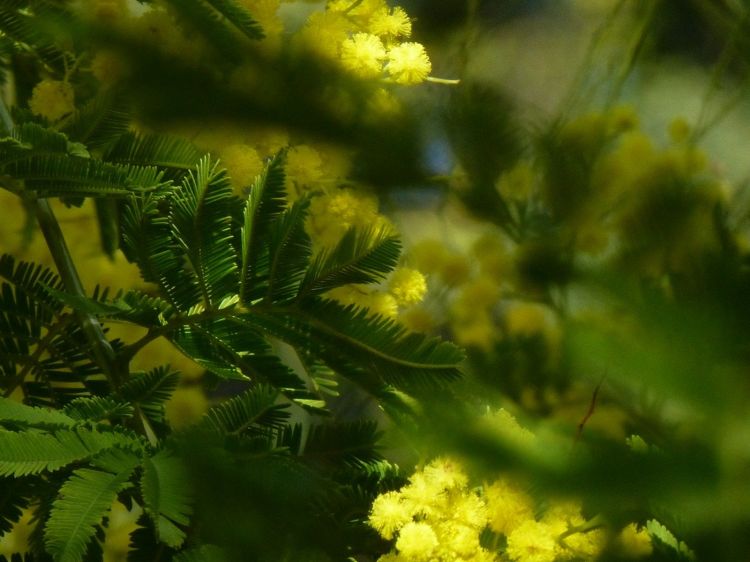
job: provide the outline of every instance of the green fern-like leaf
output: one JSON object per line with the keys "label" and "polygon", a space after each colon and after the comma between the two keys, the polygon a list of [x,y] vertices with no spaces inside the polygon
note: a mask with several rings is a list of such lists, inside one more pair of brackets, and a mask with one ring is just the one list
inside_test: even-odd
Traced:
{"label": "green fern-like leaf", "polygon": [[162,422],[164,418],[164,403],[169,399],[179,383],[179,372],[170,370],[168,366],[163,366],[144,373],[135,373],[119,388],[119,394],[130,403],[138,406],[149,419],[156,422]]}
{"label": "green fern-like leaf", "polygon": [[117,447],[128,449],[141,447],[137,438],[118,432],[103,432],[82,428],[72,429],[58,430],[52,433],[43,433],[36,431],[15,432],[0,430],[0,476],[22,476],[30,474],[37,474],[44,471],[52,472],[69,465],[74,462],[87,459],[110,448]]}
{"label": "green fern-like leaf", "polygon": [[301,285],[298,298],[318,295],[337,287],[348,284],[357,283],[368,284],[382,281],[388,273],[394,269],[398,262],[401,246],[397,237],[392,233],[380,227],[370,227],[362,229],[353,228],[349,230],[334,248],[318,254],[308,270]]}
{"label": "green fern-like leaf", "polygon": [[132,197],[123,203],[121,218],[121,249],[128,260],[138,265],[142,278],[146,281],[158,284],[164,297],[177,309],[186,309],[200,300],[200,289],[195,279],[183,273],[183,261],[184,251],[176,245],[172,237],[172,226],[169,214],[170,201],[173,192],[173,188],[166,188],[138,197]]}
{"label": "green fern-like leaf", "polygon": [[133,405],[107,397],[92,396],[79,398],[72,401],[65,406],[63,410],[66,415],[76,420],[83,421],[98,422],[133,416]]}
{"label": "green fern-like leaf", "polygon": [[186,139],[166,135],[152,134],[140,135],[131,132],[120,136],[104,153],[102,158],[107,161],[122,164],[155,166],[175,172],[182,172],[195,166],[200,162],[201,154],[195,146]]}
{"label": "green fern-like leaf", "polygon": [[210,5],[230,22],[248,38],[258,40],[264,37],[263,29],[260,25],[245,8],[233,0],[206,0]]}
{"label": "green fern-like leaf", "polygon": [[205,157],[185,179],[173,198],[170,218],[173,226],[173,233],[177,243],[181,246],[194,273],[206,306],[216,305],[223,298],[236,292],[237,284],[237,269],[236,256],[232,242],[231,204],[233,200],[231,184],[225,171],[212,162],[209,157]]}
{"label": "green fern-like leaf", "polygon": [[61,72],[64,70],[64,56],[61,50],[56,46],[54,41],[41,30],[33,15],[29,14],[27,3],[21,3],[8,0],[0,7],[0,31],[14,42],[24,48],[19,50],[32,50],[49,66]]}
{"label": "green fern-like leaf", "polygon": [[243,212],[243,222],[240,234],[241,243],[240,254],[240,296],[243,301],[253,298],[257,286],[267,274],[269,258],[267,248],[263,248],[263,241],[268,236],[271,226],[284,211],[286,206],[285,175],[284,169],[286,153],[282,152],[272,158],[253,185],[246,200]]}
{"label": "green fern-like leaf", "polygon": [[311,241],[305,230],[304,223],[306,218],[309,201],[304,199],[294,203],[292,208],[280,216],[271,231],[269,238],[269,268],[266,299],[272,302],[285,302],[291,300],[297,295],[300,284],[308,268],[312,250]]}
{"label": "green fern-like leaf", "polygon": [[85,144],[90,150],[99,149],[108,145],[127,132],[130,124],[130,113],[128,105],[120,96],[111,92],[103,92],[95,96],[63,122],[63,130],[70,139]]}
{"label": "green fern-like leaf", "polygon": [[11,424],[29,427],[48,429],[67,428],[72,427],[75,423],[75,419],[57,410],[47,408],[33,407],[22,404],[16,401],[5,398],[0,398],[0,424]]}
{"label": "green fern-like leaf", "polygon": [[59,498],[55,501],[45,528],[45,542],[47,550],[56,562],[81,562],[84,558],[88,544],[94,536],[96,528],[110,508],[118,493],[127,483],[137,464],[133,461],[126,469],[114,474],[109,472],[84,468],[76,470],[60,489]]}
{"label": "green fern-like leaf", "polygon": [[125,196],[137,191],[152,190],[162,185],[162,173],[155,168],[140,168],[115,165],[92,159],[55,154],[33,155],[29,158],[14,161],[0,167],[0,172],[18,180],[24,181],[26,189],[33,191],[41,197]]}
{"label": "green fern-like leaf", "polygon": [[344,307],[335,302],[316,299],[302,309],[297,307],[277,307],[266,309],[255,308],[251,314],[238,315],[232,320],[256,329],[264,329],[293,346],[306,351],[319,358],[334,369],[346,363],[362,367],[375,374],[384,382],[412,390],[427,389],[459,378],[457,365],[463,358],[461,351],[452,344],[421,334],[411,332],[396,322],[380,317],[370,318],[365,310],[359,310],[354,307]]}
{"label": "green fern-like leaf", "polygon": [[191,493],[187,473],[180,459],[174,456],[168,450],[162,450],[152,457],[144,460],[142,468],[141,491],[145,503],[144,509],[154,523],[158,539],[170,547],[179,547],[185,539],[185,533],[177,525],[186,526],[189,522],[189,518],[192,513],[191,501]]}
{"label": "green fern-like leaf", "polygon": [[356,468],[362,468],[381,461],[382,457],[377,451],[377,445],[381,434],[377,426],[377,422],[372,420],[364,420],[347,423],[323,424],[311,426],[305,443],[303,455],[305,459],[333,467]]}
{"label": "green fern-like leaf", "polygon": [[278,404],[279,390],[266,385],[258,385],[237,396],[209,410],[204,419],[203,425],[222,434],[231,435],[238,435],[256,432],[262,433],[283,427],[289,418],[288,404]]}

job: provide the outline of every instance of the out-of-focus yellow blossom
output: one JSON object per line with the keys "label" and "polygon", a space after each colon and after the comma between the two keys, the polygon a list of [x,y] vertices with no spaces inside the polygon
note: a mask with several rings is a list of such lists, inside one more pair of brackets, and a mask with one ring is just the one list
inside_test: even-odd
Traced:
{"label": "out-of-focus yellow blossom", "polygon": [[453,286],[457,286],[467,282],[471,275],[471,264],[468,259],[464,254],[456,252],[457,253],[449,253],[445,258],[438,272],[439,277],[446,285]]}
{"label": "out-of-focus yellow blossom", "polygon": [[388,540],[393,538],[395,532],[407,523],[412,521],[412,513],[402,496],[399,492],[391,491],[378,496],[373,502],[369,517],[369,524],[378,531],[382,537]]}
{"label": "out-of-focus yellow blossom", "polygon": [[[313,198],[307,223],[307,230],[315,243],[323,247],[335,245],[349,228],[356,225],[381,223],[378,213],[378,202],[374,197],[356,192],[350,189],[337,189]],[[383,228],[388,226],[383,222]]]}
{"label": "out-of-focus yellow blossom", "polygon": [[624,556],[628,558],[640,558],[650,556],[653,551],[651,536],[645,528],[639,528],[634,522],[625,527],[617,537],[617,545]]}
{"label": "out-of-focus yellow blossom", "polygon": [[498,338],[498,333],[494,322],[489,314],[485,311],[475,311],[472,317],[467,310],[461,313],[461,317],[453,325],[454,338],[459,345],[466,347],[474,347],[486,352],[490,352]]}
{"label": "out-of-focus yellow blossom", "polygon": [[196,386],[184,386],[176,389],[169,401],[165,405],[166,417],[172,427],[178,429],[188,426],[198,421],[205,413],[208,409],[208,401],[202,389]]}
{"label": "out-of-focus yellow blossom", "polygon": [[610,134],[618,134],[637,128],[639,123],[638,115],[633,107],[629,105],[618,105],[611,110],[607,116],[608,118],[608,126]]}
{"label": "out-of-focus yellow blossom", "polygon": [[121,502],[115,501],[112,506],[108,515],[108,522],[105,532],[105,538],[102,546],[104,551],[103,562],[125,562],[130,548],[130,536],[138,527],[136,523],[143,511],[139,505],[133,502],[132,509],[128,510]]}
{"label": "out-of-focus yellow blossom", "polygon": [[587,152],[594,151],[598,151],[601,147],[609,132],[609,121],[607,115],[600,112],[592,112],[577,117],[565,123],[560,130],[560,140],[567,145]]}
{"label": "out-of-focus yellow blossom", "polygon": [[400,101],[390,92],[384,88],[378,88],[372,94],[367,101],[368,117],[372,122],[378,122],[385,118],[392,118],[396,117],[401,113],[402,107]]}
{"label": "out-of-focus yellow blossom", "polygon": [[412,246],[409,251],[409,259],[419,271],[429,275],[437,272],[442,268],[450,254],[443,242],[435,239],[424,239]]}
{"label": "out-of-focus yellow blossom", "polygon": [[327,4],[327,10],[335,12],[342,12],[355,19],[362,24],[366,22],[375,13],[387,7],[385,0],[364,0],[360,1],[352,0],[329,0]]}
{"label": "out-of-focus yellow blossom", "polygon": [[560,552],[560,548],[556,542],[556,538],[550,526],[544,523],[529,519],[520,524],[508,537],[506,555],[515,562],[553,562]]}
{"label": "out-of-focus yellow blossom", "polygon": [[72,113],[75,109],[75,105],[74,100],[75,96],[73,88],[68,82],[64,81],[45,79],[40,82],[34,87],[29,103],[29,107],[32,112],[53,122],[58,120]]}
{"label": "out-of-focus yellow blossom", "polygon": [[533,499],[518,486],[505,479],[499,479],[484,489],[484,496],[486,501],[490,527],[494,532],[508,536],[525,521],[533,520],[535,511]]}
{"label": "out-of-focus yellow blossom", "polygon": [[285,173],[286,171],[287,192],[291,201],[295,200],[306,191],[316,186],[316,185],[323,176],[322,166],[323,162],[320,153],[314,148],[308,145],[301,144],[290,148],[287,154]]}
{"label": "out-of-focus yellow blossom", "polygon": [[471,255],[475,257],[480,267],[480,271],[485,275],[493,279],[498,284],[506,282],[510,278],[514,268],[513,252],[511,243],[501,234],[494,232],[488,232],[478,237],[473,244],[471,248]]}
{"label": "out-of-focus yellow blossom", "polygon": [[485,275],[481,275],[466,283],[462,286],[459,298],[465,302],[467,307],[490,307],[497,303],[500,296],[500,288],[494,279]]}
{"label": "out-of-focus yellow blossom", "polygon": [[389,75],[396,83],[410,85],[421,83],[428,77],[432,69],[430,60],[422,44],[413,42],[407,42],[391,47],[388,51],[388,61],[386,65],[386,69]]}
{"label": "out-of-focus yellow blossom", "polygon": [[395,7],[391,9],[382,8],[373,13],[369,22],[369,30],[372,34],[387,38],[410,37],[412,29],[411,20],[405,11],[400,7]]}
{"label": "out-of-focus yellow blossom", "polygon": [[13,526],[11,530],[0,536],[0,556],[4,556],[6,559],[10,560],[13,554],[17,553],[25,556],[29,551],[29,538],[35,527],[36,521],[32,525],[33,510],[28,508],[23,510],[22,516]]}
{"label": "out-of-focus yellow blossom", "polygon": [[543,333],[547,333],[551,329],[551,324],[556,324],[556,320],[552,311],[542,304],[529,302],[515,301],[509,305],[505,315],[505,322],[506,328],[509,334],[517,336],[532,336]]}
{"label": "out-of-focus yellow blossom", "polygon": [[124,16],[130,15],[126,0],[84,0],[77,3],[74,7],[83,17],[90,18],[96,21],[110,25],[116,22]]}
{"label": "out-of-focus yellow blossom", "polygon": [[428,523],[422,522],[409,522],[401,528],[396,544],[397,551],[408,560],[420,561],[421,560],[429,560],[439,543],[436,535],[433,529]]}
{"label": "out-of-focus yellow blossom", "polygon": [[90,65],[90,69],[95,78],[104,86],[110,86],[115,84],[127,77],[129,73],[129,69],[127,61],[116,52],[108,50],[100,50],[95,55]]}
{"label": "out-of-focus yellow blossom", "polygon": [[521,162],[509,171],[502,175],[499,179],[496,186],[499,193],[505,198],[510,200],[523,201],[528,199],[531,195],[533,191],[535,182],[535,176],[534,171],[529,164],[525,162]]}
{"label": "out-of-focus yellow blossom", "polygon": [[181,34],[180,28],[172,17],[167,11],[155,7],[142,13],[139,17],[134,19],[132,25],[133,34],[141,40],[149,43],[168,53],[174,54],[179,53],[180,46],[184,43],[184,39]]}
{"label": "out-of-focus yellow blossom", "polygon": [[293,41],[297,42],[304,51],[331,60],[338,60],[341,44],[347,39],[352,28],[351,22],[341,13],[330,11],[315,11],[310,15],[301,30],[294,35]]}
{"label": "out-of-focus yellow blossom", "polygon": [[685,142],[690,139],[691,129],[690,125],[684,117],[677,117],[670,122],[668,128],[669,136],[673,143],[678,144],[686,143]]}
{"label": "out-of-focus yellow blossom", "polygon": [[425,295],[427,290],[427,284],[424,275],[416,269],[401,267],[395,270],[391,275],[389,282],[389,290],[396,300],[399,306],[407,306],[421,302]]}
{"label": "out-of-focus yellow blossom", "polygon": [[413,331],[423,333],[429,333],[436,327],[436,321],[433,315],[426,308],[419,306],[411,307],[400,314],[399,319],[404,326]]}
{"label": "out-of-focus yellow blossom", "polygon": [[351,38],[345,40],[341,45],[341,50],[340,59],[343,67],[354,74],[363,78],[374,78],[380,75],[383,67],[383,62],[386,58],[386,50],[380,38],[372,34],[359,32],[354,34]]}
{"label": "out-of-focus yellow blossom", "polygon": [[256,150],[252,147],[245,144],[235,144],[224,148],[221,152],[221,163],[225,167],[231,179],[235,193],[241,194],[252,185],[255,179],[263,170],[264,164]]}

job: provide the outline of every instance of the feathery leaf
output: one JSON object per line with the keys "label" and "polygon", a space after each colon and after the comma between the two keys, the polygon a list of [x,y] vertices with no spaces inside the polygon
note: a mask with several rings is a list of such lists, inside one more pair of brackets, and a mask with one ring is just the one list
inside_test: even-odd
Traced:
{"label": "feathery leaf", "polygon": [[361,229],[355,228],[349,229],[336,246],[317,255],[310,266],[300,287],[298,298],[318,295],[337,287],[348,284],[357,283],[363,284],[380,282],[397,266],[401,248],[399,239],[391,232],[378,226]]}
{"label": "feathery leaf", "polygon": [[137,463],[132,461],[126,469],[114,474],[98,470],[84,468],[76,470],[60,489],[60,497],[55,501],[45,528],[45,542],[47,550],[56,562],[81,562],[86,552],[88,544],[94,536],[96,528],[110,508],[118,493],[126,484]]}
{"label": "feathery leaf", "polygon": [[177,525],[187,526],[192,511],[191,502],[191,490],[189,484],[187,472],[180,459],[174,456],[168,450],[162,450],[152,457],[144,460],[142,468],[141,491],[145,503],[144,508],[146,512],[153,520],[159,540],[171,547],[179,547],[185,539],[185,533]]}
{"label": "feathery leaf", "polygon": [[216,305],[223,298],[237,291],[237,262],[233,244],[231,206],[233,198],[231,184],[225,171],[212,162],[210,157],[204,157],[195,168],[183,180],[181,185],[174,193],[170,215],[173,235],[185,254],[198,283],[206,306]]}

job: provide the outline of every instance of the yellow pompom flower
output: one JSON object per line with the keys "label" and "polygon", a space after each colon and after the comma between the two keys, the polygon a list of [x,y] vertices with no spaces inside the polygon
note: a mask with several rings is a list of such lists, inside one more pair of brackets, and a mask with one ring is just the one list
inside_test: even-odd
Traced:
{"label": "yellow pompom flower", "polygon": [[449,256],[449,254],[442,241],[434,239],[425,239],[413,245],[409,252],[410,260],[418,269],[426,274],[430,274],[438,272],[444,265]]}
{"label": "yellow pompom flower", "polygon": [[339,189],[314,198],[310,205],[310,211],[307,224],[307,230],[314,242],[322,247],[335,245],[350,227],[357,224],[377,224],[380,218],[377,212],[378,201],[373,197],[360,194],[348,189]]}
{"label": "yellow pompom flower", "polygon": [[433,529],[428,523],[422,522],[409,522],[401,529],[396,544],[397,551],[408,560],[420,561],[429,559],[439,544],[437,537]]}
{"label": "yellow pompom flower", "polygon": [[200,387],[190,386],[192,387],[181,387],[176,390],[170,399],[165,405],[166,417],[172,427],[176,429],[182,428],[190,425],[198,421],[208,409],[208,402],[204,393]]}
{"label": "yellow pompom flower", "polygon": [[221,163],[226,167],[236,193],[240,193],[243,189],[252,185],[257,175],[261,173],[264,166],[263,162],[255,149],[249,145],[243,144],[235,144],[224,148],[221,152]]}
{"label": "yellow pompom flower", "polygon": [[430,311],[423,307],[411,307],[403,312],[399,317],[400,322],[409,329],[416,332],[425,333],[431,332],[436,327],[436,320]]}
{"label": "yellow pompom flower", "polygon": [[489,519],[489,526],[494,532],[508,536],[524,523],[534,519],[535,510],[532,498],[517,486],[504,479],[499,479],[489,486],[485,487],[484,494],[487,505],[487,511]]}
{"label": "yellow pompom flower", "polygon": [[332,11],[315,11],[308,18],[302,29],[295,34],[293,39],[304,51],[329,60],[338,60],[340,47],[343,42],[347,40],[352,29],[352,25],[348,19],[340,13]]}
{"label": "yellow pompom flower", "polygon": [[311,146],[300,144],[290,149],[287,154],[286,165],[285,172],[286,170],[287,190],[291,201],[295,200],[307,188],[314,187],[317,182],[322,178],[323,174],[322,166],[323,162],[320,153]]}
{"label": "yellow pompom flower", "polygon": [[400,493],[395,491],[391,491],[380,495],[373,501],[369,517],[369,524],[384,538],[388,540],[392,539],[395,533],[403,526],[412,521],[412,514]]}
{"label": "yellow pompom flower", "polygon": [[690,125],[684,117],[677,117],[670,122],[668,129],[669,136],[673,143],[678,144],[685,143],[690,137],[691,133],[691,129]]}
{"label": "yellow pompom flower", "polygon": [[344,41],[341,46],[340,61],[344,68],[350,71],[354,74],[363,78],[374,78],[380,75],[383,66],[383,62],[386,58],[386,50],[380,38],[372,34],[366,33],[356,33],[350,38]]}
{"label": "yellow pompom flower", "polygon": [[519,562],[553,562],[561,550],[551,529],[547,524],[530,519],[520,524],[508,537],[506,553],[511,560]]}
{"label": "yellow pompom flower", "polygon": [[396,7],[392,9],[383,8],[375,12],[371,17],[369,23],[369,30],[372,34],[387,38],[408,37],[411,35],[412,27],[411,21],[405,11],[400,7]]}
{"label": "yellow pompom flower", "polygon": [[398,304],[395,298],[390,293],[379,291],[371,293],[367,305],[370,315],[376,315],[391,319],[397,318],[398,312]]}
{"label": "yellow pompom flower", "polygon": [[625,527],[617,537],[617,544],[622,554],[629,558],[639,558],[651,555],[653,547],[650,535],[647,530],[643,528],[639,529],[635,523],[631,523]]}
{"label": "yellow pompom flower", "polygon": [[397,83],[411,85],[423,82],[429,75],[432,69],[430,60],[422,44],[414,42],[405,42],[389,49],[388,54],[388,61],[386,65],[386,69],[393,80]]}
{"label": "yellow pompom flower", "polygon": [[126,60],[116,52],[108,50],[103,50],[96,53],[91,63],[90,69],[92,73],[102,85],[109,86],[117,83],[127,76],[129,72],[128,64]]}
{"label": "yellow pompom flower", "polygon": [[467,257],[460,253],[450,253],[445,259],[438,273],[442,281],[448,285],[454,286],[463,284],[468,280],[471,274],[471,264]]}
{"label": "yellow pompom flower", "polygon": [[29,105],[30,110],[35,114],[54,122],[71,113],[75,110],[74,99],[74,91],[71,85],[64,81],[45,79],[38,83],[33,90]]}
{"label": "yellow pompom flower", "polygon": [[421,302],[425,295],[427,290],[427,286],[426,279],[423,274],[414,269],[402,267],[395,270],[391,276],[389,287],[390,292],[394,297],[400,306],[407,306]]}

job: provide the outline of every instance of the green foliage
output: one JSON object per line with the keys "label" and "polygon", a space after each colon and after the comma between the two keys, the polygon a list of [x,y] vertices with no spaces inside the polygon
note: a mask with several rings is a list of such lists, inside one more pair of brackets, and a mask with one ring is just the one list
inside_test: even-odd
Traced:
{"label": "green foliage", "polygon": [[[369,226],[352,228],[334,248],[316,252],[305,228],[310,198],[287,202],[284,150],[269,159],[244,198],[237,198],[222,164],[181,137],[129,132],[133,109],[117,91],[98,91],[53,128],[25,111],[15,111],[19,123],[0,139],[0,184],[27,200],[59,196],[75,203],[94,197],[104,250],[111,255],[119,248],[150,285],[147,289],[112,292],[102,286],[87,294],[68,281],[76,273],[68,255],[62,260],[65,283],[47,268],[0,257],[0,379],[4,396],[0,401],[0,531],[9,529],[28,505],[39,505],[32,542],[36,557],[68,562],[81,562],[101,557],[101,537],[112,501],[135,502],[145,508],[129,559],[219,560],[236,559],[235,543],[224,549],[215,521],[206,520],[206,475],[213,473],[257,500],[251,512],[253,531],[268,536],[274,528],[291,541],[268,552],[306,551],[305,539],[317,544],[310,551],[344,552],[320,531],[327,523],[363,529],[362,521],[341,523],[348,509],[364,513],[387,466],[379,452],[382,433],[375,420],[341,421],[331,414],[342,376],[377,400],[388,400],[395,390],[424,395],[458,377],[462,353],[453,345],[409,331],[396,323],[326,299],[327,291],[350,284],[381,283],[399,262],[401,244],[393,232]],[[209,373],[218,394],[230,393],[211,407],[200,422],[182,431],[172,430],[165,416],[165,405],[179,386],[179,374],[164,365],[133,372],[130,361],[149,343],[160,337]],[[219,52],[236,54],[245,40],[262,38],[258,23],[234,1],[174,2],[177,15],[199,27]],[[132,324],[145,330],[130,342],[107,336],[109,322]],[[33,16],[24,1],[1,9],[14,15],[10,26]],[[299,523],[304,514],[320,522],[306,530]],[[262,550],[258,534],[247,542]],[[353,491],[351,478],[368,490]],[[326,495],[335,494],[342,501],[324,502]],[[25,404],[9,398],[20,392]],[[91,326],[105,326],[92,337]],[[215,464],[206,469],[206,453]]]}
{"label": "green foliage", "polygon": [[192,511],[190,497],[190,489],[187,472],[180,459],[166,450],[162,450],[152,457],[145,459],[142,468],[141,490],[144,502],[144,509],[152,520],[156,530],[156,536],[162,542],[171,547],[179,547],[185,539],[185,532],[178,527],[187,525]]}
{"label": "green foliage", "polygon": [[87,469],[77,469],[59,490],[60,497],[55,501],[45,528],[45,543],[48,551],[57,562],[74,562],[83,559],[86,549],[96,530],[95,526],[99,524],[119,492],[125,486],[136,464],[132,463],[116,473]]}

